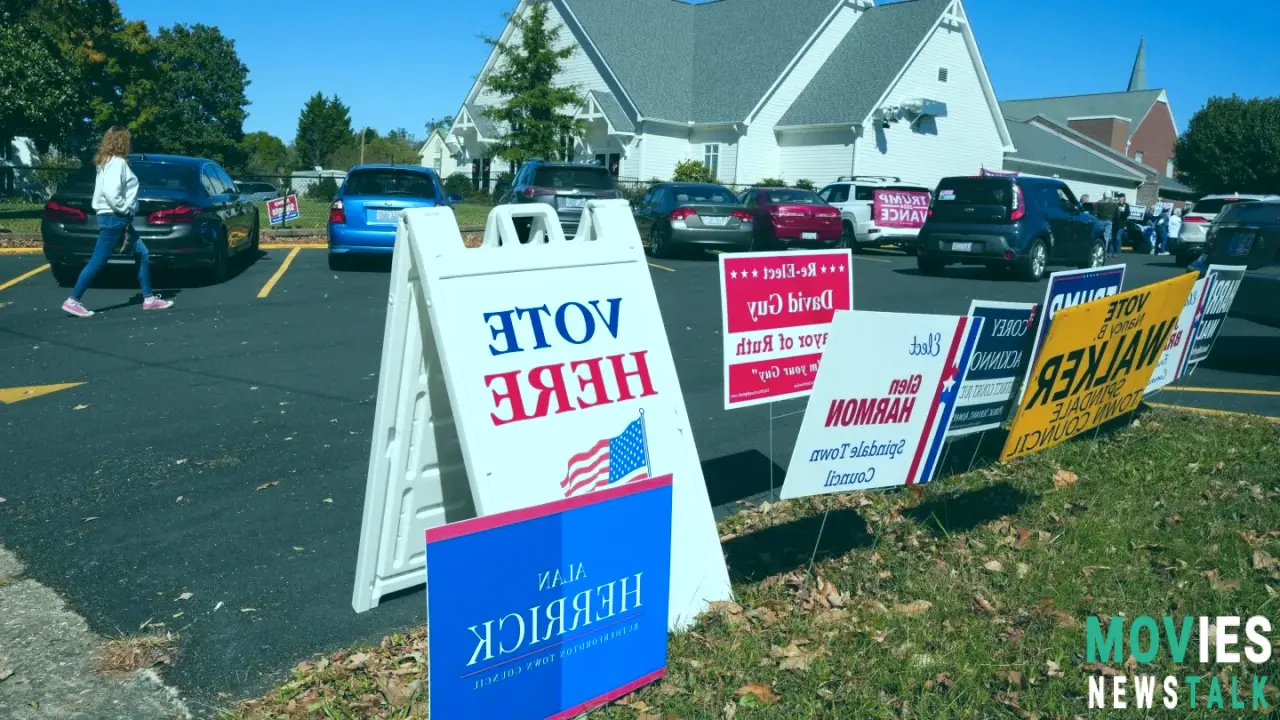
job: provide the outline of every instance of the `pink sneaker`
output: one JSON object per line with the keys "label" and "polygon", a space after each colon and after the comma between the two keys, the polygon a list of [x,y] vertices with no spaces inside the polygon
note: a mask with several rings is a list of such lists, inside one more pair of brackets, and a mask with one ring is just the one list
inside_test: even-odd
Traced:
{"label": "pink sneaker", "polygon": [[170,300],[166,300],[162,299],[157,296],[151,296],[144,299],[143,306],[143,310],[159,310],[171,308],[174,304],[174,302]]}
{"label": "pink sneaker", "polygon": [[91,317],[95,313],[85,308],[79,301],[69,298],[64,301],[61,307],[65,312],[75,316],[84,318]]}

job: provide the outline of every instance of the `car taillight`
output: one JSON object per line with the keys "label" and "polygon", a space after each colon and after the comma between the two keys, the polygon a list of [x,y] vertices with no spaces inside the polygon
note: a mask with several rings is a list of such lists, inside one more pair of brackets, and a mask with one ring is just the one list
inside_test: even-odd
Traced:
{"label": "car taillight", "polygon": [[692,208],[677,208],[669,214],[668,219],[672,221],[682,221],[697,214],[696,210]]}
{"label": "car taillight", "polygon": [[1014,206],[1010,214],[1010,221],[1017,221],[1021,219],[1025,216],[1025,203],[1021,186],[1015,184]]}
{"label": "car taillight", "polygon": [[836,218],[840,216],[839,210],[835,208],[816,208],[813,213],[814,217],[821,218]]}
{"label": "car taillight", "polygon": [[45,206],[44,216],[47,220],[66,222],[82,222],[86,220],[86,216],[84,212],[76,208],[64,205],[58,202],[50,201]]}
{"label": "car taillight", "polygon": [[537,196],[543,196],[554,195],[556,194],[554,190],[546,188],[528,187],[524,189],[523,194],[525,197],[530,198]]}
{"label": "car taillight", "polygon": [[160,225],[175,224],[193,224],[203,212],[201,208],[183,205],[172,208],[155,211],[149,214],[147,218],[147,223]]}
{"label": "car taillight", "polygon": [[744,210],[736,210],[731,212],[731,216],[745,222],[750,223],[755,219],[751,213]]}
{"label": "car taillight", "polygon": [[341,199],[333,201],[329,213],[329,223],[334,224],[345,224],[345,214],[344,203]]}
{"label": "car taillight", "polygon": [[805,217],[808,213],[801,209],[792,207],[774,207],[770,209],[770,215],[777,217]]}
{"label": "car taillight", "polygon": [[1183,218],[1183,223],[1205,223],[1209,222],[1206,218],[1197,216],[1187,216]]}

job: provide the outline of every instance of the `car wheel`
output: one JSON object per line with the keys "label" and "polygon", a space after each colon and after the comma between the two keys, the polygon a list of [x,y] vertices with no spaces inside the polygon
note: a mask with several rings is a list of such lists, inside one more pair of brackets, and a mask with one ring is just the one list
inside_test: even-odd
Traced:
{"label": "car wheel", "polygon": [[758,252],[770,250],[770,244],[766,235],[765,229],[758,227],[753,231],[752,243],[750,249],[751,252]]}
{"label": "car wheel", "polygon": [[919,272],[923,275],[928,276],[936,276],[941,274],[943,269],[944,265],[938,258],[927,255],[918,255],[917,260]]}
{"label": "car wheel", "polygon": [[840,248],[846,248],[856,253],[859,249],[853,224],[847,220],[842,223],[842,234],[841,241],[839,245]]}
{"label": "car wheel", "polygon": [[1048,254],[1045,242],[1041,238],[1032,242],[1025,255],[1019,262],[1019,275],[1024,281],[1033,282],[1040,280],[1043,276],[1047,266]]}
{"label": "car wheel", "polygon": [[57,284],[61,287],[73,287],[78,280],[80,274],[83,268],[74,266],[60,265],[55,264],[51,266],[52,274]]}
{"label": "car wheel", "polygon": [[670,257],[669,239],[664,237],[664,232],[655,226],[650,230],[649,241],[649,248],[651,255],[655,258],[663,258]]}
{"label": "car wheel", "polygon": [[1095,240],[1088,257],[1080,267],[1083,268],[1100,268],[1106,263],[1106,249],[1103,240],[1099,238]]}
{"label": "car wheel", "polygon": [[221,284],[228,279],[230,271],[229,249],[225,233],[215,242],[213,262],[206,272],[209,284]]}

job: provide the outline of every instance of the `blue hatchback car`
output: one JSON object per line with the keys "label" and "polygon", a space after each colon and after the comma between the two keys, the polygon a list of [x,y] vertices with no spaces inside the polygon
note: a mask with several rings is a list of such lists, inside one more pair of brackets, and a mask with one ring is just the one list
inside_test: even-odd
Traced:
{"label": "blue hatchback car", "polygon": [[445,196],[438,176],[429,168],[413,166],[372,164],[357,166],[348,173],[330,209],[328,228],[329,267],[335,270],[341,269],[344,261],[354,255],[390,255],[393,251],[398,220],[402,211],[413,208],[443,206],[451,206],[463,200],[459,195]]}

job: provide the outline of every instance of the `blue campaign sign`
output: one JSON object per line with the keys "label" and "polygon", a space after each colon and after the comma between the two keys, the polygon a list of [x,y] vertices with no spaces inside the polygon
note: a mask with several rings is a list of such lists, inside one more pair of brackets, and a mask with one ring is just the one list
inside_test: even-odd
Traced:
{"label": "blue campaign sign", "polygon": [[[1055,272],[1051,274],[1043,303],[1040,306],[1040,318],[1031,355],[1028,359],[1027,368],[1034,367],[1036,357],[1047,336],[1053,316],[1062,309],[1082,304],[1117,294],[1122,290],[1126,266],[1122,264],[1095,269],[1089,268]],[[1024,375],[1022,386],[1018,394],[1019,399],[1025,389],[1026,379]]]}
{"label": "blue campaign sign", "polygon": [[671,548],[672,478],[671,474],[606,488],[543,505],[440,526],[426,531],[430,717],[435,718],[502,718],[506,720],[569,719],[662,677],[665,673]]}
{"label": "blue campaign sign", "polygon": [[947,437],[955,437],[1000,427],[1007,415],[1012,396],[1026,372],[1030,356],[1036,306],[1032,304],[974,300],[969,311],[969,316],[983,319],[982,328],[957,397],[953,415]]}

